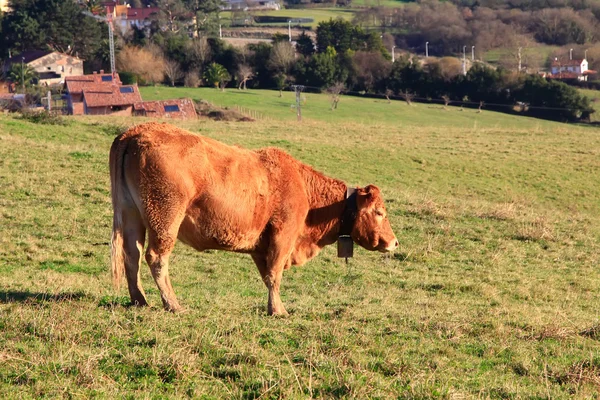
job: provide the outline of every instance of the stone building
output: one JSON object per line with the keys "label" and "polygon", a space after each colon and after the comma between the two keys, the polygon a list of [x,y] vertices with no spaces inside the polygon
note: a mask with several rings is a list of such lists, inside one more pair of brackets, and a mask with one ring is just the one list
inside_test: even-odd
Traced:
{"label": "stone building", "polygon": [[39,84],[46,85],[60,84],[64,83],[66,77],[83,75],[83,61],[77,57],[54,51],[38,51],[28,51],[14,56],[8,59],[5,68],[8,72],[13,64],[23,63],[30,67],[38,73],[39,79]]}

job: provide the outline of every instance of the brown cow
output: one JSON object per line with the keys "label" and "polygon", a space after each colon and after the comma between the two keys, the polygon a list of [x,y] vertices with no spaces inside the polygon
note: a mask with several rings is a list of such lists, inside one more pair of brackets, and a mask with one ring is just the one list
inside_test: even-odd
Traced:
{"label": "brown cow", "polygon": [[148,305],[138,274],[147,231],[148,241],[145,257],[158,287],[166,310],[177,311],[181,309],[173,290],[168,273],[168,259],[178,239],[198,250],[219,249],[251,254],[269,291],[268,314],[287,314],[278,294],[283,271],[293,265],[300,265],[317,255],[324,246],[336,242],[340,233],[342,215],[354,242],[367,249],[385,252],[393,250],[399,245],[386,216],[386,210],[378,188],[371,185],[359,189],[346,200],[347,186],[341,181],[327,177],[276,148],[267,148],[254,151],[226,145],[214,140],[196,135],[166,124],[148,123],[132,128],[114,140],[110,153],[110,168],[113,209],[112,266],[113,278],[118,286],[124,269],[132,304]]}

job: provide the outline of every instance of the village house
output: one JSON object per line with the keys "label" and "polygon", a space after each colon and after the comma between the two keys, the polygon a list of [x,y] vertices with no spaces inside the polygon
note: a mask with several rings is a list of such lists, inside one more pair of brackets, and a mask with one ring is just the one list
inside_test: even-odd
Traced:
{"label": "village house", "polygon": [[13,64],[18,63],[22,63],[30,67],[38,73],[40,85],[46,85],[63,84],[66,77],[83,75],[83,60],[77,57],[54,51],[43,51],[27,51],[9,58],[5,66],[5,71],[9,71]]}
{"label": "village house", "polygon": [[547,75],[547,78],[552,79],[570,80],[587,81],[589,75],[597,73],[595,71],[588,69],[588,61],[585,59],[576,59],[562,60],[556,56],[551,65],[551,73]]}
{"label": "village house", "polygon": [[155,20],[160,10],[158,7],[151,7],[133,8],[128,4],[119,5],[118,3],[110,2],[105,3],[107,14],[112,17],[114,25],[119,28],[123,34],[127,32],[134,27],[138,29],[144,29],[149,27],[154,19]]}
{"label": "village house", "polygon": [[77,77],[71,77],[67,78],[65,85],[68,113],[74,115],[123,115],[130,116],[133,112],[133,105],[142,101],[137,85],[122,85],[117,75],[105,74],[103,70],[98,73]]}
{"label": "village house", "polygon": [[104,115],[141,116],[161,118],[175,118],[179,119],[196,118],[197,116],[193,102],[189,99],[180,99],[144,102],[142,99],[137,85],[123,85],[117,74],[106,74],[102,70],[98,73],[75,77],[68,77],[65,82],[66,101],[68,113],[72,115]]}

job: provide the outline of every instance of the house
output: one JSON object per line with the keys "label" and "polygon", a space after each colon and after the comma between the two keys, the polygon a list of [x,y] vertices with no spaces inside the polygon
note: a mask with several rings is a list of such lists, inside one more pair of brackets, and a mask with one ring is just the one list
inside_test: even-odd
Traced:
{"label": "house", "polygon": [[123,85],[117,74],[106,74],[102,70],[98,73],[74,77],[67,77],[65,83],[66,101],[68,113],[72,115],[106,115],[141,116],[161,118],[173,118],[182,119],[193,118],[197,116],[193,102],[189,99],[180,99],[144,102],[136,85]]}
{"label": "house", "polygon": [[88,87],[84,87],[82,93],[84,114],[89,115],[118,115],[131,116],[133,112],[133,105],[142,101],[137,85],[128,85],[124,86],[112,85],[92,85]]}
{"label": "house", "polygon": [[83,75],[83,60],[77,57],[54,51],[43,51],[27,51],[9,58],[5,66],[5,71],[9,71],[13,64],[18,63],[23,63],[30,67],[38,73],[39,79],[39,84],[51,85],[64,83],[66,77]]}
{"label": "house", "polygon": [[65,80],[64,88],[66,93],[67,107],[68,113],[74,115],[85,115],[84,94],[84,90],[86,89],[90,90],[105,87],[120,86],[121,82],[117,74],[106,74],[101,69],[100,73],[95,73],[91,75],[87,75],[68,77]]}
{"label": "house", "polygon": [[152,21],[157,19],[157,16],[160,11],[160,7],[147,7],[133,8],[128,4],[118,4],[118,2],[106,2],[102,3],[105,7],[108,16],[111,16],[114,24],[124,34],[134,27],[141,29],[147,28],[151,25]]}
{"label": "house", "polygon": [[557,57],[556,56],[551,65],[551,73],[547,75],[547,78],[552,79],[570,80],[587,81],[588,75],[594,74],[597,72],[588,69],[588,61],[585,59],[577,59],[563,60]]}
{"label": "house", "polygon": [[136,103],[134,106],[134,111],[133,115],[138,116],[161,118],[183,119],[192,118],[196,118],[197,114],[192,99],[179,99],[156,101],[151,101]]}

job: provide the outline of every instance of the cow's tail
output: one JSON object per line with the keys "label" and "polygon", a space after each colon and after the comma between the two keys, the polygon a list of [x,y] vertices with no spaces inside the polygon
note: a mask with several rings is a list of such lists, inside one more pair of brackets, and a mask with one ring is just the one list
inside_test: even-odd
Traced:
{"label": "cow's tail", "polygon": [[127,146],[127,139],[120,134],[114,141],[111,147],[109,161],[111,184],[111,193],[113,209],[113,226],[111,242],[111,265],[113,284],[116,289],[119,289],[125,269],[125,261],[123,225],[123,209],[125,197],[126,184],[124,177],[124,158]]}

